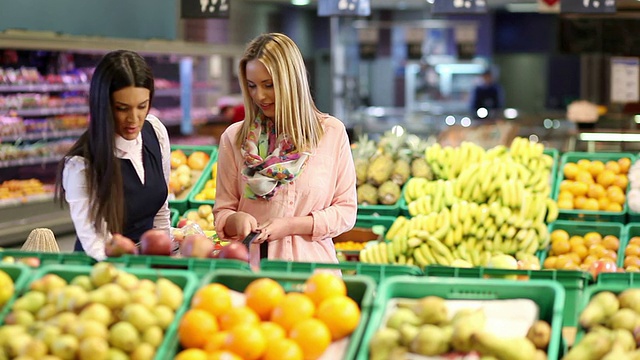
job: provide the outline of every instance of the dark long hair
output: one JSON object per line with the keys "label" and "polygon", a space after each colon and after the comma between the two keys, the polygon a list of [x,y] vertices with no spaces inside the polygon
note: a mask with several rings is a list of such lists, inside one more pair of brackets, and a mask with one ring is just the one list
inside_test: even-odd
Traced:
{"label": "dark long hair", "polygon": [[119,50],[105,54],[99,62],[92,76],[89,93],[90,119],[88,129],[81,136],[59,163],[56,184],[56,201],[64,205],[65,190],[62,184],[62,175],[66,161],[69,157],[76,156],[83,157],[86,162],[86,180],[90,201],[90,215],[96,231],[100,232],[104,230],[101,221],[106,220],[107,230],[113,233],[122,232],[124,224],[124,198],[123,181],[120,166],[120,162],[115,155],[115,122],[112,110],[112,94],[116,91],[130,86],[145,88],[150,91],[150,102],[153,97],[154,91],[154,79],[150,68],[141,55],[131,51]]}

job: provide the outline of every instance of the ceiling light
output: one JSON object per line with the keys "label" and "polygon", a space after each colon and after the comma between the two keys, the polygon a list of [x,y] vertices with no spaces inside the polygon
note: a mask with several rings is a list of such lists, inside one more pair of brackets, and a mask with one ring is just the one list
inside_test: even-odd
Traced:
{"label": "ceiling light", "polygon": [[[430,4],[434,4],[435,0],[426,0],[426,2]],[[640,0],[637,0],[639,1],[640,1]]]}
{"label": "ceiling light", "polygon": [[309,5],[310,4],[310,0],[291,0],[291,3],[292,5],[301,6]]}

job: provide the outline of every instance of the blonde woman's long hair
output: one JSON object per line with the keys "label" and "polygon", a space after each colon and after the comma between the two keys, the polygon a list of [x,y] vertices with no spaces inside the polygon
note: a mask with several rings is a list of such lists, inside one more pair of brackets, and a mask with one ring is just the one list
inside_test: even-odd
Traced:
{"label": "blonde woman's long hair", "polygon": [[260,109],[253,101],[250,95],[247,82],[246,66],[249,61],[258,60],[264,65],[272,77],[275,97],[275,116],[276,136],[286,134],[299,151],[309,151],[316,148],[324,133],[320,120],[323,115],[317,108],[313,100],[309,87],[306,67],[298,47],[289,37],[280,33],[269,33],[258,36],[248,46],[239,64],[239,79],[244,99],[245,113],[245,120],[236,140],[237,145],[241,146],[247,137],[251,123],[260,114]]}

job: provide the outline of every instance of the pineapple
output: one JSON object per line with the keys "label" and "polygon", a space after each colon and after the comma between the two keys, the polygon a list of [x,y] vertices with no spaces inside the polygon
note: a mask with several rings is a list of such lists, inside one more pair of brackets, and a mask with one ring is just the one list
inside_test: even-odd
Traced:
{"label": "pineapple", "polygon": [[389,180],[382,184],[378,189],[378,198],[381,204],[386,205],[392,205],[396,203],[399,199],[401,195],[401,189],[399,185],[393,181]]}
{"label": "pineapple", "polygon": [[374,186],[368,183],[366,183],[357,187],[357,201],[359,205],[378,205],[378,189]]}
{"label": "pineapple", "polygon": [[412,134],[407,141],[408,148],[411,153],[412,157],[411,164],[411,176],[425,178],[432,181],[435,177],[430,165],[427,162],[425,156],[425,151],[429,145],[431,140],[424,141],[416,136]]}
{"label": "pineapple", "polygon": [[367,180],[367,170],[369,166],[371,157],[376,153],[377,149],[374,141],[369,139],[365,133],[356,143],[352,145],[352,155],[353,155],[356,172],[357,181],[357,185],[364,184]]}
{"label": "pineapple", "polygon": [[367,181],[375,186],[379,186],[391,178],[394,168],[395,161],[401,146],[404,142],[406,136],[402,135],[398,136],[390,131],[386,131],[382,136],[378,144],[378,152],[374,157],[367,171]]}
{"label": "pineapple", "polygon": [[394,167],[392,173],[390,177],[392,181],[401,186],[407,181],[411,174],[411,156],[406,151],[402,151],[395,162]]}

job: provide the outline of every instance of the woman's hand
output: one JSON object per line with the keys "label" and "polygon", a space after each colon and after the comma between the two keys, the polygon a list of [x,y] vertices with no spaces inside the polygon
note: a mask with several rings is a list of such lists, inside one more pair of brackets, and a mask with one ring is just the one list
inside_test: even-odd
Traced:
{"label": "woman's hand", "polygon": [[292,219],[280,218],[272,218],[264,223],[257,227],[257,229],[260,233],[253,242],[256,243],[261,243],[267,241],[280,240],[287,236],[291,235],[291,223],[287,221]]}
{"label": "woman's hand", "polygon": [[247,213],[243,212],[237,212],[231,215],[230,215],[225,226],[225,232],[230,236],[237,236],[241,238],[245,238],[249,233],[253,231],[257,231],[258,224],[256,219],[251,215]]}

